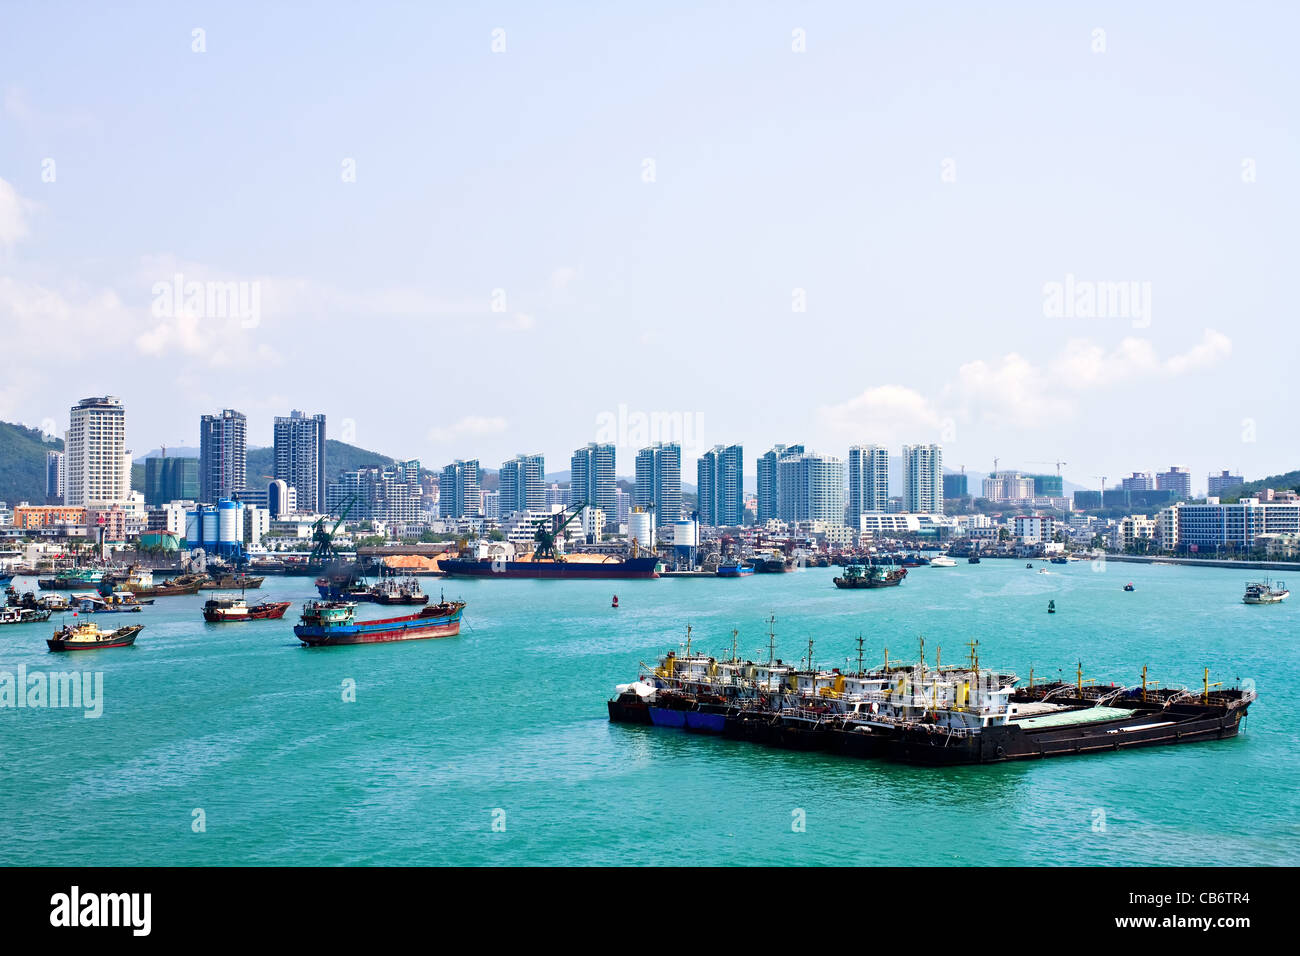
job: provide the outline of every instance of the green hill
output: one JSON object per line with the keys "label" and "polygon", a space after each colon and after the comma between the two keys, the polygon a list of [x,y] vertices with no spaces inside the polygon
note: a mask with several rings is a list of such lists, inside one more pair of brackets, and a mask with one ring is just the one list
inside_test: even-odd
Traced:
{"label": "green hill", "polygon": [[63,440],[43,441],[40,430],[16,424],[0,422],[0,500],[12,506],[23,500],[36,504],[45,503],[46,452],[53,450],[63,451]]}
{"label": "green hill", "polygon": [[[342,472],[361,468],[384,467],[392,464],[397,459],[335,440],[326,440],[326,464],[327,480],[333,480]],[[249,449],[248,455],[247,476],[248,483],[253,487],[272,480],[274,468],[274,450],[270,447]]]}
{"label": "green hill", "polygon": [[1250,497],[1265,488],[1270,488],[1276,491],[1287,490],[1300,491],[1300,470],[1294,470],[1283,474],[1273,476],[1225,489],[1220,494],[1220,500],[1224,502],[1234,502],[1243,497]]}

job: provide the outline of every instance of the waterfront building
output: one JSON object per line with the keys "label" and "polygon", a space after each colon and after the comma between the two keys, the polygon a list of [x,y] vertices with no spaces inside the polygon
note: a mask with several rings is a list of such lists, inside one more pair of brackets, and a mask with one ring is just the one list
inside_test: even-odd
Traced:
{"label": "waterfront building", "polygon": [[62,504],[64,500],[66,475],[65,464],[65,453],[61,451],[48,451],[46,457],[46,504],[53,505]]}
{"label": "waterfront building", "polygon": [[1214,552],[1223,547],[1249,551],[1257,547],[1259,537],[1263,535],[1283,535],[1300,533],[1300,497],[1293,492],[1275,492],[1267,490],[1257,496],[1243,498],[1234,503],[1221,503],[1217,497],[1208,497],[1204,503],[1179,502],[1162,511],[1158,519],[1163,548],[1193,552]]}
{"label": "waterfront building", "polygon": [[[682,504],[681,479],[681,444],[658,442],[639,451],[636,458],[635,475],[635,498],[633,503],[636,507],[654,512],[654,524],[658,528],[672,525],[681,518]],[[625,519],[620,515],[620,523]]]}
{"label": "waterfront building", "polygon": [[1051,516],[1043,515],[1018,515],[1013,517],[1012,524],[1012,534],[1024,544],[1031,545],[1046,543],[1053,540],[1055,532],[1055,522]]}
{"label": "waterfront building", "polygon": [[697,482],[699,523],[703,526],[724,527],[742,525],[744,518],[743,495],[743,448],[740,444],[727,445],[716,445],[697,460]]}
{"label": "waterfront building", "polygon": [[168,457],[164,455],[160,457],[148,457],[145,461],[145,486],[144,495],[146,505],[155,507],[174,500],[198,500],[200,496],[200,458]]}
{"label": "waterfront building", "polygon": [[413,523],[419,520],[422,493],[419,477],[419,460],[409,460],[381,468],[365,468],[343,473],[327,486],[326,507],[333,514],[340,514],[349,501],[353,502],[347,516],[349,520],[382,522],[386,524],[401,523]]}
{"label": "waterfront building", "polygon": [[756,510],[758,524],[763,525],[780,516],[780,500],[778,463],[782,457],[803,455],[806,449],[800,444],[778,444],[757,459],[757,501]]}
{"label": "waterfront building", "polygon": [[64,504],[75,507],[98,507],[125,502],[129,499],[131,463],[125,443],[125,410],[120,398],[113,396],[83,398],[70,412],[70,425],[65,437],[65,483]]}
{"label": "waterfront building", "polygon": [[546,505],[546,490],[544,484],[545,463],[544,456],[540,453],[531,455],[519,454],[502,464],[500,472],[500,516],[506,516],[517,511],[532,510],[542,510]]}
{"label": "waterfront building", "polygon": [[851,527],[858,527],[858,516],[865,512],[886,511],[889,497],[888,478],[889,456],[886,448],[875,444],[866,446],[854,445],[848,451],[848,522]]}
{"label": "waterfront building", "polygon": [[843,525],[845,510],[845,467],[842,459],[810,453],[794,456],[785,456],[778,461],[780,504],[780,519],[787,522],[822,521]]}
{"label": "waterfront building", "polygon": [[1151,490],[1155,487],[1150,473],[1133,472],[1131,476],[1123,479],[1121,483],[1122,489],[1129,492],[1139,492]]}
{"label": "waterfront building", "polygon": [[1171,466],[1169,470],[1156,475],[1156,489],[1172,491],[1176,499],[1181,500],[1191,499],[1191,473],[1186,467],[1178,466]]}
{"label": "waterfront building", "polygon": [[24,530],[35,530],[73,526],[85,527],[87,520],[87,509],[81,506],[59,505],[31,505],[23,503],[13,507],[11,521],[14,527]]}
{"label": "waterfront building", "polygon": [[939,444],[903,445],[903,503],[905,511],[919,513],[943,513],[942,448]]}
{"label": "waterfront building", "polygon": [[577,449],[571,458],[570,505],[584,504],[600,508],[607,515],[617,515],[615,470],[616,454],[615,445],[608,443],[590,443],[583,448]]}
{"label": "waterfront building", "polygon": [[232,409],[224,409],[219,415],[202,415],[200,424],[199,487],[198,497],[204,502],[211,504],[223,499],[235,499],[246,489],[247,451],[246,438],[247,424],[245,415]]}
{"label": "waterfront building", "polygon": [[1111,530],[1109,543],[1112,548],[1122,551],[1130,549],[1138,540],[1157,540],[1160,523],[1157,518],[1143,515],[1129,515],[1120,519]]}
{"label": "waterfront building", "polygon": [[439,515],[444,518],[462,518],[478,516],[481,504],[479,493],[479,460],[457,460],[447,465],[442,469],[439,489]]}
{"label": "waterfront building", "polygon": [[301,410],[292,410],[289,416],[276,416],[274,424],[274,462],[273,477],[296,489],[299,506],[306,512],[314,513],[325,507],[327,478],[326,461],[326,415],[320,414],[308,417]]}
{"label": "waterfront building", "polygon": [[1209,475],[1208,480],[1208,495],[1218,497],[1225,489],[1236,487],[1244,484],[1244,478],[1239,475],[1235,475],[1223,469],[1219,475]]}

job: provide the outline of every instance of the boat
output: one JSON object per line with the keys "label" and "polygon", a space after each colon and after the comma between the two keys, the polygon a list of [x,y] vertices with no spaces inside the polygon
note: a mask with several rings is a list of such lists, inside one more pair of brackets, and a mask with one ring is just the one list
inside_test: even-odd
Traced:
{"label": "boat", "polygon": [[755,570],[753,566],[745,564],[735,558],[722,561],[717,567],[716,574],[719,577],[730,578],[737,578],[752,575]]}
{"label": "boat", "polygon": [[611,604],[611,608],[616,609],[619,607],[619,600],[617,595],[613,595]]}
{"label": "boat", "polygon": [[1068,564],[1068,558],[1062,554],[1052,555],[1050,559],[1050,563],[1057,564]]}
{"label": "boat", "polygon": [[1049,605],[1048,603],[1047,613],[1052,614],[1056,613],[1054,599],[1049,599]]}
{"label": "boat", "polygon": [[7,586],[11,584],[15,576],[14,573],[8,572],[0,572],[0,585]]}
{"label": "boat", "polygon": [[1126,592],[1132,592],[1135,590],[1134,586],[1131,582],[1124,585],[1123,590]]}
{"label": "boat", "polygon": [[49,609],[45,609],[10,606],[0,607],[0,625],[30,623],[47,621],[53,612]]}
{"label": "boat", "polygon": [[1048,574],[1051,572],[1047,568],[1043,567],[1037,568],[1037,573],[1042,574]]}
{"label": "boat", "polygon": [[107,631],[101,630],[94,622],[86,622],[71,626],[65,625],[46,641],[51,651],[68,651],[127,646],[132,645],[144,625],[130,625]]}
{"label": "boat", "polygon": [[144,605],[130,592],[112,592],[107,595],[85,593],[72,595],[71,605],[78,613],[87,614],[112,613],[137,613],[142,611]]}
{"label": "boat", "polygon": [[782,552],[775,550],[758,551],[751,557],[750,561],[756,573],[786,573],[792,571],[794,567],[794,561],[786,557]]}
{"label": "boat", "polygon": [[876,564],[868,565],[851,565],[846,567],[844,575],[835,577],[832,581],[837,589],[868,589],[895,586],[901,583],[908,573],[906,567],[896,567],[887,570],[885,566]]}
{"label": "boat", "polygon": [[927,565],[931,562],[922,555],[918,553],[910,553],[901,556],[898,562],[903,568],[913,568]]}
{"label": "boat", "polygon": [[104,571],[96,568],[72,568],[59,571],[51,578],[38,578],[38,587],[43,590],[75,590],[90,587],[97,587],[104,581]]}
{"label": "boat", "polygon": [[968,666],[929,667],[922,656],[917,664],[886,660],[883,668],[864,668],[860,639],[857,671],[813,668],[811,640],[806,668],[797,669],[770,655],[766,664],[733,658],[725,661],[698,654],[669,652],[631,682],[617,685],[607,707],[610,721],[678,729],[778,747],[933,766],[992,763],[1049,757],[1112,753],[1124,749],[1227,739],[1237,736],[1256,693],[1250,685],[1228,688],[1210,682],[1207,668],[1200,688],[1155,688],[1143,671],[1140,685],[1104,686],[1084,681],[1080,664],[1076,682],[1021,683],[1016,675],[981,667],[974,641]]}
{"label": "boat", "polygon": [[1284,581],[1278,581],[1275,585],[1266,579],[1262,582],[1248,583],[1242,601],[1246,604],[1257,605],[1282,603],[1289,595],[1289,590],[1286,590]]}
{"label": "boat", "polygon": [[362,621],[355,620],[356,603],[313,600],[304,605],[300,623],[294,627],[295,636],[306,646],[331,646],[448,637],[458,635],[465,603],[460,601],[445,601],[425,607],[413,614],[399,617]]}
{"label": "boat", "polygon": [[930,560],[930,567],[955,567],[958,563],[947,555],[940,555]]}
{"label": "boat", "polygon": [[15,588],[11,585],[5,590],[6,607],[39,610],[64,611],[70,607],[70,602],[67,596],[57,593],[42,595],[38,598],[34,592],[29,591],[22,593],[21,598]]}
{"label": "boat", "polygon": [[211,598],[204,603],[202,611],[205,621],[213,623],[253,620],[274,620],[282,618],[292,602],[265,602],[250,606],[242,596],[237,597],[229,596],[219,596]]}
{"label": "boat", "polygon": [[1026,569],[1033,569],[1034,565],[1031,563],[1027,563],[1026,565]]}
{"label": "boat", "polygon": [[184,574],[165,580],[159,585],[152,585],[152,572],[145,572],[141,574],[133,573],[125,582],[124,587],[139,598],[187,595],[197,593],[201,585],[207,580],[206,575],[198,574]]}
{"label": "boat", "polygon": [[488,558],[444,558],[439,561],[439,567],[446,575],[500,579],[521,578],[554,579],[649,579],[658,577],[661,563],[657,556],[641,556],[601,561],[547,560],[519,561]]}
{"label": "boat", "polygon": [[374,603],[382,605],[426,605],[430,598],[422,589],[417,578],[412,575],[402,579],[391,576],[382,578],[372,589]]}
{"label": "boat", "polygon": [[199,590],[243,590],[261,588],[265,577],[236,573],[227,573],[218,575],[207,575],[204,581],[199,586]]}
{"label": "boat", "polygon": [[968,564],[979,564],[981,561],[981,559],[977,553],[972,553],[967,559]]}

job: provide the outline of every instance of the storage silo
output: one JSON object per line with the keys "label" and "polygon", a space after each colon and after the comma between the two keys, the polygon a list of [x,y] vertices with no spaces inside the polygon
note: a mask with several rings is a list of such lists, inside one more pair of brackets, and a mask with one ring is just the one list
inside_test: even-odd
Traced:
{"label": "storage silo", "polygon": [[698,535],[698,523],[692,519],[674,521],[672,529],[673,537],[674,567],[679,570],[695,570],[697,563]]}
{"label": "storage silo", "polygon": [[223,500],[218,503],[218,532],[216,540],[216,549],[218,553],[227,554],[238,551],[242,548],[244,508],[242,502],[231,500]]}
{"label": "storage silo", "polygon": [[648,549],[653,549],[655,544],[653,514],[642,510],[634,510],[628,514],[628,540],[630,545],[634,540],[639,548]]}

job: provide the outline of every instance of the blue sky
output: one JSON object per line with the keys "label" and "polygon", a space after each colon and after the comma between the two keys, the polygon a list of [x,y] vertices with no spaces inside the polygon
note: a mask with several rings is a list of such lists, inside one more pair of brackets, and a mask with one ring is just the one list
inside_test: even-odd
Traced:
{"label": "blue sky", "polygon": [[[0,419],[66,425],[68,406],[85,394],[121,394],[134,449],[196,443],[198,415],[233,406],[249,415],[251,441],[269,443],[272,416],[297,408],[329,415],[331,436],[432,465],[475,455],[491,468],[516,451],[542,451],[555,471],[619,409],[687,420],[695,445],[743,441],[749,460],[778,440],[843,455],[851,443],[943,441],[946,464],[977,469],[1062,459],[1075,482],[1185,463],[1197,477],[1226,466],[1255,476],[1297,467],[1293,395],[1297,181],[1295,9],[1285,4],[998,4],[727,3],[634,5],[490,4],[472,10],[402,4],[235,5],[136,4],[114,12],[79,4],[11,5],[0,38],[0,304],[7,373],[0,385]],[[1044,286],[1067,280],[1147,284],[1148,314],[1065,318],[1046,315]],[[260,296],[255,323],[225,314],[157,315],[156,287],[183,280],[247,282]],[[622,437],[619,472],[631,472],[636,435]]]}

